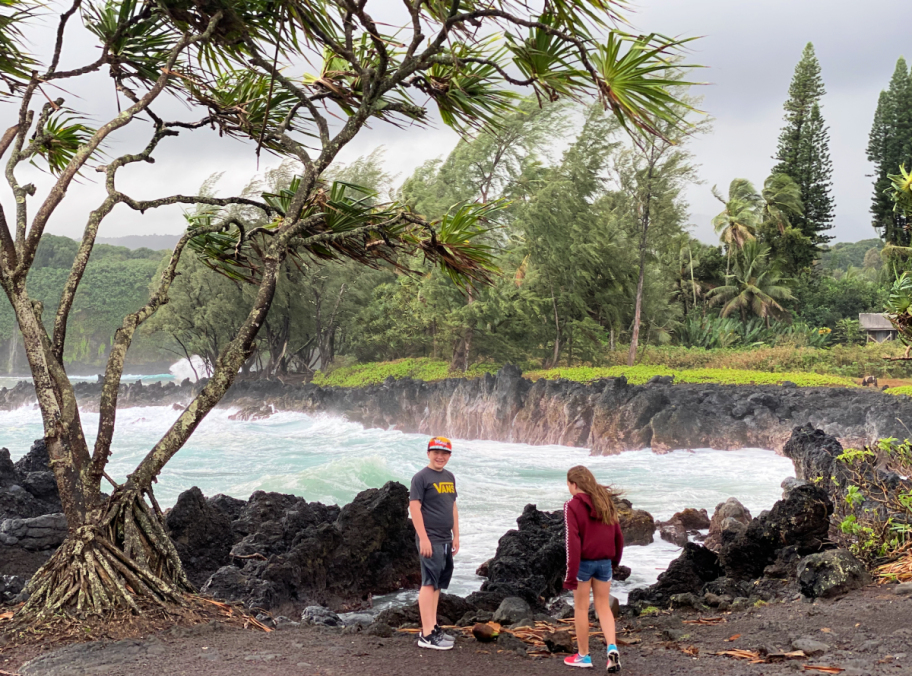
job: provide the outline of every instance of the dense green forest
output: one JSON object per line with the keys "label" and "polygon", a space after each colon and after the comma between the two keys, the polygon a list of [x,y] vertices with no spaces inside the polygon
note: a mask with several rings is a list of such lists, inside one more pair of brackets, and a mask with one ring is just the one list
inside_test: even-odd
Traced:
{"label": "dense green forest", "polygon": [[[125,315],[135,310],[148,300],[148,289],[150,282],[166,252],[142,248],[134,250],[99,243],[95,248],[93,257],[87,268],[84,281],[76,298],[68,326],[69,338],[65,359],[70,368],[71,375],[96,372],[104,363],[114,332],[121,324]],[[30,297],[48,307],[56,307],[79,244],[71,238],[47,235],[41,241],[28,282]],[[10,374],[27,374],[28,368],[12,308],[8,302],[0,303],[0,370]],[[163,368],[178,359],[163,346],[162,336],[146,336],[135,343],[130,355],[130,365],[144,366],[146,371]],[[47,311],[42,318],[49,330],[53,325],[53,314]]]}
{"label": "dense green forest", "polygon": [[[401,256],[396,265],[368,269],[355,264],[294,259],[286,261],[275,301],[254,354],[243,369],[265,375],[304,374],[355,363],[417,357],[446,362],[452,371],[466,371],[475,364],[516,362],[534,369],[644,361],[643,351],[661,346],[696,349],[822,348],[865,343],[857,314],[882,311],[896,273],[908,266],[904,252],[877,239],[829,245],[834,208],[821,68],[809,43],[798,64],[789,91],[773,172],[760,184],[735,175],[728,186],[712,187],[720,208],[712,223],[720,240],[715,247],[699,242],[687,232],[688,206],[682,195],[698,178],[688,142],[696,135],[709,132],[711,122],[685,106],[679,112],[692,126],[634,144],[615,119],[600,108],[530,99],[497,127],[464,138],[448,156],[425,163],[395,188],[380,149],[326,176],[363,202],[405,201],[418,214],[433,220],[467,203],[488,202],[486,246],[496,253],[499,271],[493,285],[464,292],[420,258]],[[200,355],[207,371],[245,314],[254,289],[215,272],[189,255],[182,260],[170,302],[144,327],[129,356],[137,370],[158,371],[181,356]],[[122,316],[140,306],[166,260],[166,252],[98,245],[76,300],[65,358],[75,372],[100,368]],[[78,243],[65,237],[48,237],[41,245],[28,285],[32,297],[50,305],[56,302]],[[912,77],[901,59],[889,88],[882,96],[868,154],[882,151],[884,173],[894,159],[898,124],[895,110],[912,90]],[[25,364],[10,307],[0,308],[0,367],[9,373],[24,371]],[[280,194],[291,186],[299,167],[288,163],[252,179],[246,192]],[[901,212],[886,213],[879,197],[873,204],[874,225],[888,235],[904,225]],[[203,193],[217,192],[218,175],[201,188]],[[189,221],[205,216],[203,209],[186,215]],[[247,222],[256,222],[257,213],[243,213]],[[890,185],[886,172],[877,185]]]}

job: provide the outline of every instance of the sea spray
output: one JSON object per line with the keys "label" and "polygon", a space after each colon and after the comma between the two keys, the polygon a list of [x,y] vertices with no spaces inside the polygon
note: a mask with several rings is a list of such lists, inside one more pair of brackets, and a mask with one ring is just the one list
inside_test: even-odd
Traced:
{"label": "sea spray", "polygon": [[[450,467],[456,476],[463,538],[451,592],[465,595],[481,586],[474,569],[493,555],[499,538],[514,525],[525,504],[532,503],[545,510],[560,509],[567,496],[565,471],[574,464],[587,464],[601,481],[618,487],[634,505],[664,520],[685,506],[713,510],[716,504],[734,495],[755,514],[771,507],[781,494],[780,481],[793,473],[791,461],[765,450],[715,451],[680,451],[658,456],[646,450],[593,458],[583,448],[456,440]],[[223,493],[246,499],[255,489],[295,493],[313,501],[347,503],[361,490],[395,479],[407,485],[412,475],[426,463],[426,436],[369,428],[337,418],[282,412],[260,421],[230,421],[231,409],[213,410],[179,454],[166,466],[154,490],[163,508],[172,505],[181,492],[196,484],[207,496]],[[178,415],[168,407],[139,407],[119,410],[109,474],[119,480],[132,470]],[[623,562],[634,570],[630,580],[614,585],[622,600],[630,588],[651,583],[677,554],[679,548],[658,539],[652,545],[627,547]],[[0,413],[0,446],[8,446],[15,461],[41,434],[40,414],[33,407]],[[85,411],[82,419],[91,444],[99,415]]]}

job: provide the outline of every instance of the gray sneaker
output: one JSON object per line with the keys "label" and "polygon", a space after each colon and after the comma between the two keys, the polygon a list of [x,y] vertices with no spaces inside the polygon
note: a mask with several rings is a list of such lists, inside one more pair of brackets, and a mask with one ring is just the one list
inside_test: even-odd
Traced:
{"label": "gray sneaker", "polygon": [[450,645],[454,645],[456,640],[455,637],[445,633],[439,625],[435,625],[434,632],[440,636],[442,640],[442,642]]}
{"label": "gray sneaker", "polygon": [[424,636],[423,634],[419,634],[417,644],[419,648],[438,650],[451,650],[455,644],[446,642],[442,638],[443,634],[433,630],[429,636]]}

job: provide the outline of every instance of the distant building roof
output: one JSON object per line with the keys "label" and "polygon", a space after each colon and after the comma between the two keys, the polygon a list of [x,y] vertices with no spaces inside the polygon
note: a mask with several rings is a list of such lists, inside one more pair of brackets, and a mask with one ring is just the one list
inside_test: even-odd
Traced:
{"label": "distant building roof", "polygon": [[862,329],[870,331],[896,330],[892,323],[882,314],[872,313],[861,313],[859,316],[859,321]]}

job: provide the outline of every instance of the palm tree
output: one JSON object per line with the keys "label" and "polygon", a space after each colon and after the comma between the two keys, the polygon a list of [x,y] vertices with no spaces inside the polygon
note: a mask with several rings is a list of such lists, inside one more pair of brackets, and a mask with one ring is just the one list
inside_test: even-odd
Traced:
{"label": "palm tree", "polygon": [[775,224],[780,234],[784,234],[787,228],[791,228],[790,216],[803,215],[804,209],[799,186],[789,175],[781,173],[773,173],[766,179],[761,193],[763,201],[762,215],[764,222]]}
{"label": "palm tree", "polygon": [[795,299],[787,285],[790,280],[783,277],[776,263],[769,260],[769,246],[753,239],[745,243],[735,263],[734,272],[726,277],[726,284],[710,291],[708,295],[716,302],[724,304],[720,315],[726,317],[736,310],[740,312],[742,321],[746,321],[748,312],[765,319],[767,327],[771,316],[775,317],[785,313],[780,302]]}
{"label": "palm tree", "polygon": [[751,182],[746,179],[736,178],[730,183],[727,200],[719,191],[715,185],[712,190],[713,194],[725,207],[723,211],[713,218],[712,223],[715,230],[727,247],[728,259],[726,274],[730,273],[731,257],[733,245],[740,249],[744,247],[747,242],[755,239],[755,233],[761,222],[761,215],[763,203],[763,198],[756,190]]}

